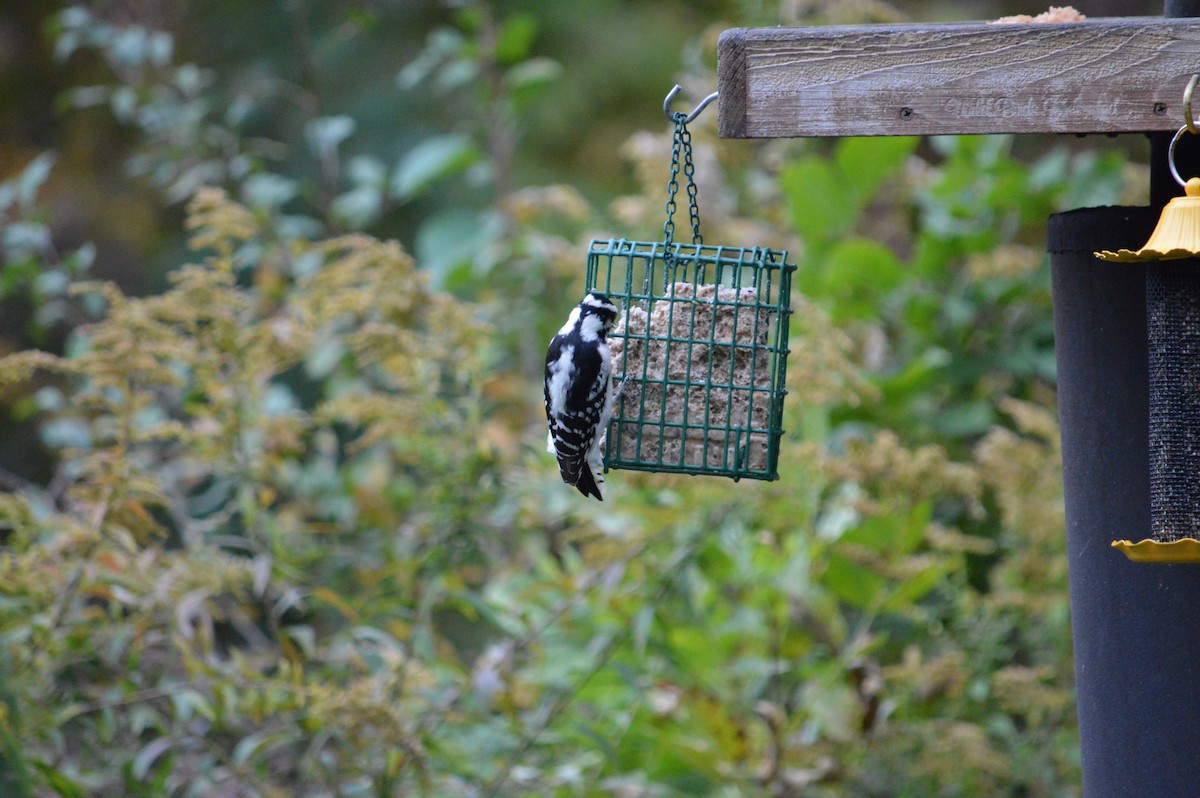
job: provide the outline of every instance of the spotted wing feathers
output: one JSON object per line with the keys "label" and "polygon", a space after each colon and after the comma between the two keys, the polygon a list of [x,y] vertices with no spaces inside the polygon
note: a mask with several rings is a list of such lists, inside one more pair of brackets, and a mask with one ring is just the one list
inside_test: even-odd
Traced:
{"label": "spotted wing feathers", "polygon": [[574,329],[555,336],[547,351],[544,396],[552,449],[557,459],[563,481],[574,486],[584,495],[602,499],[591,465],[598,449],[598,439],[605,431],[600,428],[606,408],[611,377],[611,364],[605,356],[608,344],[602,339],[584,340]]}

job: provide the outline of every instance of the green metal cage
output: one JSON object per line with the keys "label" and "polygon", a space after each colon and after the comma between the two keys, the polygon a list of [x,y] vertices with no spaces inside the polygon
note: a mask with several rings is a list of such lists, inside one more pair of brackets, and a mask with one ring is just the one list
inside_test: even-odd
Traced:
{"label": "green metal cage", "polygon": [[587,261],[587,289],[602,291],[621,304],[622,316],[610,337],[614,377],[622,387],[607,433],[604,468],[776,480],[784,397],[792,273],[797,266],[785,263],[787,253],[758,247],[747,248],[610,239],[591,241]]}

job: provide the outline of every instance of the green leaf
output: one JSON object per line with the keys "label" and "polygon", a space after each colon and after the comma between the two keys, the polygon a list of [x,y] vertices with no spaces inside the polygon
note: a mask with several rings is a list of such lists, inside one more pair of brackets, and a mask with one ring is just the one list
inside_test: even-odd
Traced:
{"label": "green leaf", "polygon": [[1070,160],[1070,152],[1064,147],[1060,146],[1055,148],[1035,162],[1029,171],[1028,184],[1031,189],[1039,191],[1050,189],[1061,185],[1066,182]]}
{"label": "green leaf", "polygon": [[1094,207],[1120,204],[1125,191],[1125,170],[1126,156],[1115,151],[1099,154],[1088,152],[1076,155],[1072,160],[1070,178],[1065,182],[1066,196],[1059,202],[1058,208]]}
{"label": "green leaf", "polygon": [[471,590],[460,590],[451,593],[451,598],[477,613],[480,621],[488,624],[508,635],[516,637],[524,631],[519,621],[511,615],[498,613],[483,597]]}
{"label": "green leaf", "polygon": [[900,534],[892,551],[896,554],[908,554],[913,552],[924,542],[926,530],[933,517],[933,502],[927,499],[913,506],[904,522],[900,526]]}
{"label": "green leaf", "polygon": [[346,21],[363,32],[371,32],[377,29],[379,25],[379,16],[377,12],[371,9],[364,8],[362,9],[348,9],[346,12]]}
{"label": "green leaf", "polygon": [[305,134],[313,153],[322,159],[330,158],[335,154],[339,146],[354,133],[357,124],[354,118],[346,115],[335,115],[311,120],[305,126]]}
{"label": "green leaf", "polygon": [[298,194],[298,185],[296,181],[273,173],[255,173],[246,178],[242,185],[242,195],[245,202],[251,206],[269,209],[278,209],[293,199]]}
{"label": "green leaf", "polygon": [[996,423],[996,415],[991,403],[984,399],[948,407],[936,414],[932,420],[932,425],[939,435],[947,437],[969,437],[983,434]]}
{"label": "green leaf", "polygon": [[38,760],[30,760],[31,764],[37,769],[48,782],[52,790],[63,798],[84,798],[85,794],[82,788],[57,769],[45,762]]}
{"label": "green leaf", "polygon": [[843,741],[852,739],[855,732],[855,723],[861,712],[861,708],[845,678],[844,666],[835,660],[826,660],[815,667],[802,689],[803,704],[809,717],[807,722],[819,730],[823,736]]}
{"label": "green leaf", "polygon": [[835,150],[834,157],[838,170],[846,182],[843,190],[852,192],[864,202],[873,197],[881,185],[904,164],[920,142],[920,137],[898,136],[894,137],[853,137],[840,140]]}
{"label": "green leaf", "polygon": [[513,108],[519,112],[545,91],[564,71],[560,63],[548,58],[535,58],[520,63],[513,67],[505,74],[504,81],[509,89],[509,99]]}
{"label": "green leaf", "polygon": [[166,753],[173,743],[169,737],[159,737],[149,743],[135,756],[131,768],[131,773],[135,781],[144,782],[151,768],[159,757]]}
{"label": "green leaf", "polygon": [[954,359],[944,348],[935,345],[923,351],[903,365],[899,371],[880,382],[880,388],[890,398],[897,399],[927,390],[944,378],[944,370]]}
{"label": "green leaf", "polygon": [[72,275],[79,276],[87,272],[91,267],[95,260],[96,254],[96,248],[93,242],[86,242],[73,252],[69,252],[65,257],[65,262]]}
{"label": "green leaf", "polygon": [[171,699],[176,718],[181,721],[186,722],[196,715],[211,721],[215,718],[215,713],[209,701],[197,691],[190,689],[185,689],[171,695]]}
{"label": "green leaf", "polygon": [[924,539],[925,530],[932,516],[932,503],[927,500],[912,507],[907,516],[899,517],[891,515],[866,518],[856,526],[845,532],[839,542],[852,543],[886,555],[890,557],[907,555],[916,549]]}
{"label": "green leaf", "polygon": [[845,190],[840,176],[829,162],[822,158],[810,157],[801,159],[787,166],[780,175],[780,184],[786,197],[794,228],[813,246],[832,240],[843,232],[852,228],[856,220],[857,197]]}
{"label": "green leaf", "polygon": [[495,58],[502,65],[514,64],[526,58],[529,54],[533,42],[536,37],[538,26],[536,19],[531,14],[516,14],[503,21],[497,33],[495,47]]}
{"label": "green leaf", "polygon": [[[837,321],[851,318],[868,319],[881,317],[884,297],[901,284],[905,277],[904,266],[889,247],[867,238],[850,238],[837,243],[829,254],[813,270],[813,279],[820,275],[820,284],[810,287],[817,296],[835,300],[830,312]],[[806,279],[801,286],[811,281]]]}
{"label": "green leaf", "polygon": [[118,31],[109,50],[110,58],[122,65],[128,67],[140,67],[147,58],[149,41],[147,29],[139,25],[135,25]]}
{"label": "green leaf", "polygon": [[57,155],[51,152],[46,152],[37,156],[26,166],[17,179],[17,198],[24,212],[29,212],[33,207],[38,191],[48,178],[53,165],[57,159]]}
{"label": "green leaf", "polygon": [[461,28],[464,32],[472,34],[478,33],[484,22],[484,16],[480,8],[467,4],[462,4],[453,15],[454,24]]}
{"label": "green leaf", "polygon": [[460,52],[464,47],[465,39],[461,33],[450,28],[443,27],[433,30],[428,36],[425,47],[418,57],[401,69],[397,77],[397,85],[403,90],[410,90],[433,74],[443,62]]}
{"label": "green leaf", "polygon": [[351,229],[362,229],[376,220],[383,209],[383,198],[380,189],[375,186],[363,184],[356,187],[336,197],[331,206],[331,215]]}
{"label": "green leaf", "polygon": [[891,137],[887,138],[848,138],[838,143],[833,160],[812,156],[798,160],[784,169],[780,176],[780,183],[788,202],[793,224],[806,239],[811,247],[834,241],[840,234],[853,229],[858,224],[861,210],[883,182],[907,160],[919,142],[919,137]]}
{"label": "green leaf", "polygon": [[436,71],[433,86],[435,91],[444,94],[468,85],[478,77],[480,69],[478,61],[466,57],[451,60]]}
{"label": "green leaf", "polygon": [[837,597],[847,604],[858,609],[865,609],[874,605],[887,589],[887,581],[872,570],[848,557],[833,551],[827,557],[825,573],[822,581]]}
{"label": "green leaf", "polygon": [[375,187],[382,188],[386,180],[387,167],[383,161],[373,156],[365,155],[359,155],[350,159],[347,165],[347,173],[351,182],[357,186],[366,184]]}
{"label": "green leaf", "polygon": [[50,247],[51,239],[50,230],[46,225],[33,222],[14,222],[3,227],[1,239],[6,253],[6,257],[16,261],[26,258],[37,258]]}
{"label": "green leaf", "polygon": [[645,653],[647,642],[653,625],[655,614],[655,605],[647,604],[639,609],[633,620],[633,639],[636,652],[641,656]]}
{"label": "green leaf", "polygon": [[391,187],[392,196],[403,201],[410,200],[427,189],[435,183],[463,170],[477,161],[479,154],[476,147],[469,137],[463,134],[448,134],[427,139],[419,144],[403,157],[396,168]]}
{"label": "green leaf", "polygon": [[558,62],[549,58],[536,58],[524,61],[508,70],[505,74],[505,81],[509,88],[513,90],[524,89],[549,83],[558,78],[563,72],[563,66]]}
{"label": "green leaf", "polygon": [[475,265],[482,260],[483,254],[502,233],[502,222],[492,214],[450,210],[432,218],[422,226],[417,235],[416,246],[418,257],[425,269],[434,275],[435,284],[439,287],[466,289],[476,277]]}
{"label": "green leaf", "polygon": [[275,732],[261,731],[252,734],[240,740],[234,749],[232,760],[233,764],[240,766],[245,764],[261,750],[269,744],[279,735]]}
{"label": "green leaf", "polygon": [[933,590],[952,570],[957,561],[951,558],[932,559],[929,566],[904,580],[894,588],[882,605],[884,611],[898,611],[909,607]]}
{"label": "green leaf", "polygon": [[284,635],[296,645],[306,658],[314,658],[316,654],[316,637],[314,629],[309,625],[293,625],[285,628]]}

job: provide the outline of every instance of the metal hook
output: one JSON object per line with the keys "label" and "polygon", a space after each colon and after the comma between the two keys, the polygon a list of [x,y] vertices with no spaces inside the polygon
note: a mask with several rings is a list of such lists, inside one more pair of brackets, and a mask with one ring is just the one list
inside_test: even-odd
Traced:
{"label": "metal hook", "polygon": [[[707,106],[718,98],[719,92],[714,92],[702,100],[691,113],[686,116],[683,120],[684,124],[689,124],[697,118],[698,116]],[[670,105],[677,95],[682,91],[682,87],[676,84],[666,97],[663,106],[664,113],[669,121],[676,122],[675,118],[670,109]]]}
{"label": "metal hook", "polygon": [[1175,163],[1175,156],[1176,146],[1182,135],[1190,129],[1185,125],[1178,130],[1171,140],[1168,151],[1168,164],[1171,174],[1177,183],[1181,186],[1186,186],[1186,182],[1181,176]]}
{"label": "metal hook", "polygon": [[1193,94],[1198,82],[1200,82],[1200,74],[1194,74],[1191,78],[1185,89],[1183,100],[1183,108],[1185,121],[1187,130],[1194,135],[1200,135],[1200,130],[1194,124],[1191,105]]}

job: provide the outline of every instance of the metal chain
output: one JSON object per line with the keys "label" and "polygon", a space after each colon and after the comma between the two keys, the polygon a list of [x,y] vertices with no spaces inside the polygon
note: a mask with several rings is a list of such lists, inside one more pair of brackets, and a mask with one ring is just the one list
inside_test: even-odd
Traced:
{"label": "metal chain", "polygon": [[697,198],[697,188],[694,178],[694,167],[690,133],[684,123],[681,127],[681,135],[684,160],[683,170],[687,180],[687,189],[689,200],[689,214],[693,232],[692,243],[696,245],[702,245],[703,241],[700,230],[700,222]]}
{"label": "metal chain", "polygon": [[689,216],[693,232],[692,243],[698,245],[702,244],[697,196],[697,189],[694,178],[694,165],[690,133],[687,128],[686,114],[679,112],[674,114],[675,128],[673,139],[670,174],[666,207],[666,221],[664,225],[664,248],[666,257],[670,258],[669,250],[672,246],[675,226],[673,217],[677,209],[676,196],[679,187],[678,180],[681,152],[683,157],[683,170],[687,183],[687,192],[689,200]]}
{"label": "metal chain", "polygon": [[676,125],[672,145],[670,176],[667,186],[668,196],[666,206],[666,220],[664,224],[664,252],[666,257],[670,259],[670,250],[672,246],[675,225],[673,217],[677,207],[675,198],[678,187],[678,181],[680,145],[680,128],[684,126],[685,115],[677,112],[674,116]]}

